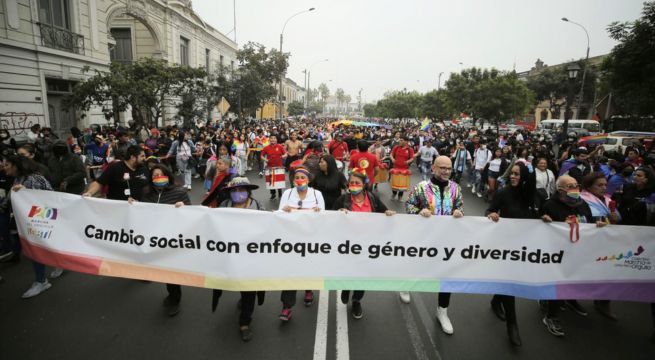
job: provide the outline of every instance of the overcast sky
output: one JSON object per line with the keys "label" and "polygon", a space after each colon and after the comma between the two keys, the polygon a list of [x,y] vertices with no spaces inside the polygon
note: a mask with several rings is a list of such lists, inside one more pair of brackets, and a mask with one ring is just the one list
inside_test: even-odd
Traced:
{"label": "overcast sky", "polygon": [[[385,91],[407,89],[423,92],[437,88],[438,73],[442,72],[442,87],[451,72],[458,72],[464,67],[494,67],[500,70],[528,71],[539,57],[548,65],[586,56],[586,38],[583,29],[559,19],[566,17],[585,26],[590,36],[591,57],[608,53],[616,43],[607,36],[606,26],[613,21],[631,21],[640,17],[643,0],[553,0],[547,1],[525,0],[390,0],[236,0],[236,17],[237,39],[239,47],[251,40],[273,48],[279,48],[279,37],[285,20],[295,13],[313,7],[317,10],[294,17],[285,28],[283,51],[292,53],[287,76],[304,87],[303,69],[311,66],[311,87],[325,82],[333,93],[339,86],[355,99],[360,88],[367,103],[381,98]],[[193,7],[204,20],[226,34],[233,28],[233,0],[193,0]],[[314,64],[323,58],[329,62]]]}

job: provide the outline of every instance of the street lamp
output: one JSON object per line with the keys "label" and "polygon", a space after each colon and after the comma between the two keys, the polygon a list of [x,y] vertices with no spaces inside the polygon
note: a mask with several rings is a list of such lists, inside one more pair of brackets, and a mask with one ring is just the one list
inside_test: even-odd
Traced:
{"label": "street lamp", "polygon": [[571,108],[570,104],[573,97],[573,86],[572,86],[574,82],[577,77],[580,67],[577,63],[574,62],[568,65],[566,69],[568,74],[569,83],[567,101],[566,99],[565,117],[563,126],[563,130],[564,136],[568,136],[568,125],[570,117]]}
{"label": "street lamp", "polygon": [[311,68],[315,65],[320,63],[329,61],[329,59],[326,59],[328,58],[317,61],[304,70],[304,74],[305,73],[305,83],[306,99],[305,107],[306,109],[309,104],[309,100],[307,95],[309,94]]}
{"label": "street lamp", "polygon": [[444,72],[440,72],[438,75],[438,90],[437,88],[438,92],[440,90],[441,78],[441,77],[443,73]]}
{"label": "street lamp", "polygon": [[587,39],[587,43],[585,63],[584,65],[579,96],[578,101],[578,113],[580,112],[582,101],[583,101],[584,87],[586,77],[586,73],[588,65],[589,54],[590,50],[590,43],[589,36],[588,32],[584,26],[576,22],[572,21],[565,17],[564,16],[561,20],[565,22],[568,22],[578,26],[583,29],[586,35]]}
{"label": "street lamp", "polygon": [[[280,34],[280,43],[279,50],[281,55],[283,55],[283,36],[286,26],[291,19],[301,14],[315,10],[316,8],[312,7],[308,9],[301,11],[290,16],[285,22],[283,26],[282,30]],[[282,90],[283,86],[284,72],[280,76],[279,82],[278,107],[278,116],[281,120],[282,116]]]}

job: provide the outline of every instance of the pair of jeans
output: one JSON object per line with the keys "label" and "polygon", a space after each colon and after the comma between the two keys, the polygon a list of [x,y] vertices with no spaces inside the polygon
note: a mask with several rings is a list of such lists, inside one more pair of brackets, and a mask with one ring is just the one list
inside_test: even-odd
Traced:
{"label": "pair of jeans", "polygon": [[422,176],[422,179],[425,181],[429,180],[432,174],[431,169],[432,165],[432,161],[425,161],[421,160],[419,163],[419,168],[421,172]]}
{"label": "pair of jeans", "polygon": [[169,295],[168,295],[171,300],[174,304],[179,304],[181,300],[181,286],[177,284],[166,284],[166,287]]}
{"label": "pair of jeans", "polygon": [[182,172],[184,176],[184,186],[186,187],[190,187],[191,185],[191,174],[192,176],[191,170],[188,166],[188,160],[182,160],[184,159],[178,157],[176,163],[177,161],[177,164],[178,170]]}
{"label": "pair of jeans", "polygon": [[46,281],[45,274],[45,265],[34,260],[32,260],[33,267],[35,275],[35,281],[42,283]]}
{"label": "pair of jeans", "polygon": [[497,304],[498,303],[502,304],[505,314],[507,324],[517,324],[517,320],[515,306],[515,296],[501,295],[495,294],[492,299],[492,302]]}
{"label": "pair of jeans", "polygon": [[10,217],[9,213],[0,213],[0,254],[2,254],[13,250],[13,246],[11,233],[10,228]]}
{"label": "pair of jeans", "polygon": [[[296,303],[296,299],[297,291],[295,290],[286,290],[281,292],[281,301],[283,304],[283,308],[288,309],[292,308]],[[310,292],[310,290],[306,290],[305,292]]]}
{"label": "pair of jeans", "polygon": [[449,306],[451,295],[451,293],[441,292],[438,295],[438,306],[442,308],[448,308]]}
{"label": "pair of jeans", "polygon": [[[353,293],[352,297],[352,301],[361,301],[362,297],[363,298],[365,291],[361,290],[354,290]],[[350,296],[350,290],[342,290],[342,299],[345,298],[349,298]]]}

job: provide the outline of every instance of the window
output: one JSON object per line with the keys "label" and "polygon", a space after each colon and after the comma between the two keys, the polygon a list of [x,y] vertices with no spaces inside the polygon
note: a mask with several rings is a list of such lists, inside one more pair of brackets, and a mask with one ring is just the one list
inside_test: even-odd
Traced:
{"label": "window", "polygon": [[183,37],[180,37],[180,64],[183,65],[189,65],[189,40]]}
{"label": "window", "polygon": [[132,52],[131,33],[131,29],[127,28],[128,29],[111,29],[111,35],[115,40],[115,44],[110,50],[110,60],[113,61],[128,63],[133,60]]}
{"label": "window", "polygon": [[39,22],[51,25],[57,27],[69,30],[71,29],[68,0],[39,0]]}
{"label": "window", "polygon": [[224,65],[224,56],[222,55],[220,55],[220,67],[222,68]]}
{"label": "window", "polygon": [[231,60],[230,63],[231,70],[234,71],[234,60]]}
{"label": "window", "polygon": [[210,58],[211,60],[210,53],[210,49],[205,49],[205,64],[206,70],[209,74],[210,70]]}

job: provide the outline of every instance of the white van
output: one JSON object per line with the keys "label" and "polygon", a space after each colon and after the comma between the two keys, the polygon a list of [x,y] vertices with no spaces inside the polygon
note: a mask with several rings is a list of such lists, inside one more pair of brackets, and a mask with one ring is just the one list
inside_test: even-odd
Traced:
{"label": "white van", "polygon": [[623,152],[627,146],[632,145],[633,141],[637,140],[648,139],[652,140],[655,139],[655,132],[645,132],[623,131],[614,131],[616,132],[609,133],[603,145],[605,152],[616,151]]}
{"label": "white van", "polygon": [[[570,119],[568,123],[568,127],[569,131],[575,132],[579,135],[596,135],[601,132],[600,123],[595,120],[590,120]],[[554,134],[557,128],[562,127],[564,123],[564,120],[558,119],[541,120],[537,127],[537,131],[543,133],[547,133]]]}

